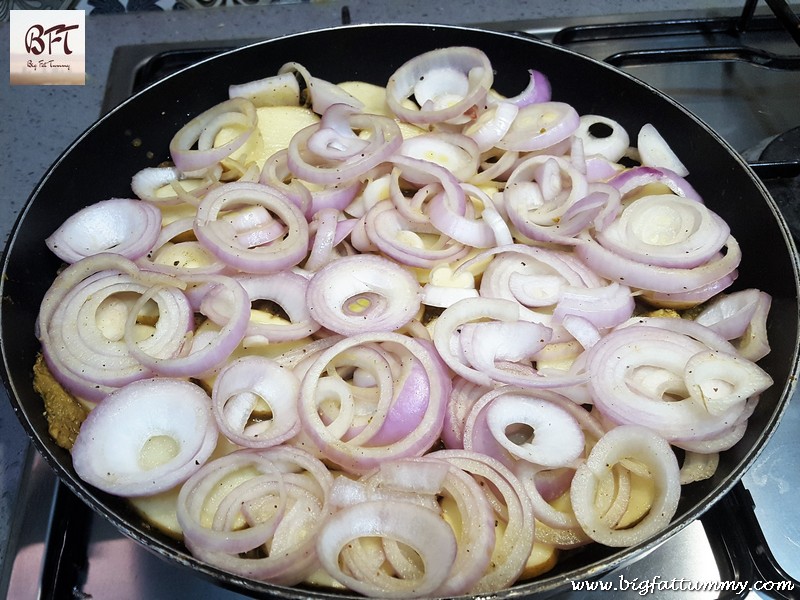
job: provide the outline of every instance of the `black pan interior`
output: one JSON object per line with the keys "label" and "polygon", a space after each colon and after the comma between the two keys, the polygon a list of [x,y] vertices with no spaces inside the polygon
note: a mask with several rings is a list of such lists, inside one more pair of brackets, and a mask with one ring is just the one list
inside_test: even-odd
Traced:
{"label": "black pan interior", "polygon": [[148,88],[107,115],[76,141],[47,173],[34,192],[16,226],[4,258],[1,324],[5,382],[18,416],[43,456],[71,489],[124,532],[160,555],[195,569],[222,584],[258,595],[303,598],[325,595],[309,590],[291,590],[239,579],[195,561],[178,542],[151,529],[120,500],[86,486],[75,476],[68,453],[50,441],[40,399],[31,387],[31,370],[38,347],[34,329],[38,306],[60,264],[42,242],[68,216],[83,206],[112,197],[129,197],[131,174],[169,159],[167,147],[174,132],[190,118],[226,97],[227,85],[272,75],[287,61],[301,62],[315,75],[333,81],[361,79],[382,85],[406,59],[429,49],[453,45],[472,45],[486,51],[496,70],[496,89],[512,96],[527,85],[529,68],[541,69],[551,80],[554,99],[572,103],[581,114],[598,113],[620,121],[634,137],[642,125],[650,121],[662,132],[691,170],[689,180],[710,206],[728,221],[745,254],[736,288],[757,287],[771,293],[774,301],[769,329],[773,351],[763,364],[777,382],[762,398],[743,441],[723,455],[718,472],[712,479],[686,487],[675,522],[662,536],[641,547],[620,551],[593,546],[561,561],[556,569],[538,582],[522,585],[504,594],[511,598],[551,590],[571,579],[594,576],[612,566],[635,558],[696,518],[739,479],[772,432],[791,393],[797,369],[797,257],[785,225],[773,202],[741,160],[710,130],[669,99],[621,72],[576,54],[522,37],[453,27],[421,25],[366,25],[318,31],[260,43],[203,62]]}

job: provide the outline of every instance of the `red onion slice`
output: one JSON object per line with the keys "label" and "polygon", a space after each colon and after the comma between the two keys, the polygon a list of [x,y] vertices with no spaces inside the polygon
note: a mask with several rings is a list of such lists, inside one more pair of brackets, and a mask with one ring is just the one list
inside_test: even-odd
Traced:
{"label": "red onion slice", "polygon": [[378,250],[402,264],[414,267],[432,268],[441,263],[459,259],[468,253],[469,248],[443,235],[428,246],[419,234],[427,234],[428,230],[406,219],[393,206],[391,202],[380,202],[371,208],[365,217],[365,234]]}
{"label": "red onion slice", "polygon": [[[161,375],[172,377],[200,377],[210,373],[221,365],[233,352],[243,339],[249,319],[249,302],[246,292],[236,280],[226,276],[204,275],[198,276],[188,275],[184,278],[187,283],[210,284],[204,287],[203,302],[213,302],[215,294],[226,294],[229,302],[234,307],[231,317],[214,333],[207,336],[194,336],[186,354],[161,357],[151,354],[145,349],[134,344],[130,331],[134,314],[132,310],[126,325],[126,341],[129,351],[144,366]],[[205,312],[201,301],[200,312]]]}
{"label": "red onion slice", "polygon": [[160,233],[161,221],[161,212],[155,207],[139,200],[115,198],[93,204],[72,215],[53,233],[44,241],[49,249],[66,263],[73,263],[87,256],[105,252],[113,252],[134,260],[144,256],[154,245]]}
{"label": "red onion slice", "polygon": [[[235,279],[244,289],[251,304],[261,301],[268,301],[277,304],[287,316],[288,320],[276,317],[267,322],[251,317],[247,326],[245,337],[247,342],[259,344],[300,340],[319,330],[320,325],[313,319],[306,303],[306,296],[309,280],[302,275],[289,271],[273,274],[240,276]],[[204,307],[209,315],[215,322],[224,323],[233,318],[240,307],[229,302],[231,298],[225,295],[215,295]]]}
{"label": "red onion slice", "polygon": [[193,231],[194,217],[187,217],[178,219],[162,227],[160,234],[149,253],[136,262],[145,270],[156,271],[180,277],[188,271],[197,274],[219,274],[228,267],[195,239],[173,241]]}
{"label": "red onion slice", "polygon": [[475,141],[468,136],[454,133],[439,132],[427,134],[422,134],[403,140],[397,154],[418,160],[422,160],[434,163],[444,168],[460,182],[470,180],[476,173],[478,168],[480,151]]}
{"label": "red onion slice", "polygon": [[[586,370],[592,374],[588,384],[596,407],[607,417],[619,424],[636,424],[649,427],[668,440],[696,440],[718,436],[740,418],[745,408],[745,402],[737,402],[727,406],[717,414],[711,414],[703,404],[693,399],[685,379],[688,364],[693,356],[711,350],[736,353],[723,339],[719,345],[712,340],[719,338],[699,325],[680,319],[661,319],[664,328],[655,323],[649,324],[650,319],[638,319],[637,323],[618,328],[605,336],[587,352]],[[693,335],[681,332],[681,325],[685,330],[688,324]],[[710,346],[697,338],[701,337],[715,345]],[[752,369],[748,366],[744,372],[749,374]]]}
{"label": "red onion slice", "polygon": [[626,170],[612,178],[609,183],[620,190],[623,197],[651,183],[659,183],[665,185],[676,195],[698,201],[702,201],[701,197],[687,181],[676,173],[665,168],[657,168],[642,166]]}
{"label": "red onion slice", "polygon": [[[155,203],[161,200],[156,192],[164,186],[170,184],[179,180],[181,175],[180,170],[174,167],[148,167],[139,171],[132,177],[131,184],[131,188],[134,194],[142,200]],[[179,203],[180,199],[174,194],[166,203]]]}
{"label": "red onion slice", "polygon": [[584,265],[572,254],[563,250],[517,244],[498,247],[484,251],[462,265],[459,269],[468,269],[471,264],[479,264],[492,256],[497,255],[486,268],[481,280],[480,293],[483,297],[500,298],[514,301],[531,308],[554,306],[567,286],[592,288],[604,286],[604,281]]}
{"label": "red onion slice", "polygon": [[501,101],[482,112],[475,121],[465,127],[463,133],[473,139],[480,151],[485,152],[492,148],[506,135],[519,111],[519,107],[511,101]]}
{"label": "red onion slice", "polygon": [[499,462],[487,456],[463,450],[439,450],[429,454],[429,457],[442,459],[490,484],[483,489],[495,509],[496,520],[504,522],[503,534],[498,536],[493,550],[489,568],[472,588],[469,593],[476,594],[491,593],[505,588],[514,583],[520,575],[531,553],[534,537],[534,517],[532,507],[519,479],[509,470]]}
{"label": "red onion slice", "polygon": [[[131,184],[131,189],[138,198],[159,207],[166,206],[175,206],[185,203],[195,206],[199,203],[199,199],[210,189],[218,185],[222,170],[221,165],[209,170],[197,179],[185,178],[182,172],[175,167],[148,167],[141,170],[132,177]],[[171,188],[169,194],[164,189],[167,185]]]}
{"label": "red onion slice", "polygon": [[[330,185],[338,185],[355,180],[390,158],[402,143],[402,135],[396,122],[392,118],[355,112],[348,115],[348,126],[351,130],[351,136],[345,136],[334,132],[322,133],[324,127],[330,124],[323,114],[323,120],[296,133],[292,138],[287,151],[287,165],[292,174],[299,179],[317,184]],[[322,156],[313,151],[313,137],[325,135],[327,140],[325,147],[342,147],[341,159],[332,160],[330,155]],[[337,110],[338,105],[333,105],[327,110]],[[353,131],[359,131],[362,136],[357,136]],[[345,146],[351,150],[344,151]]]}
{"label": "red onion slice", "polygon": [[[333,479],[326,466],[307,452],[284,445],[262,450],[240,450],[207,463],[185,483],[179,494],[177,514],[187,545],[194,555],[210,564],[245,577],[270,581],[279,585],[294,585],[304,580],[319,566],[314,548],[319,530],[329,511],[329,494]],[[255,549],[262,557],[249,558],[240,553]]]}
{"label": "red onion slice", "polygon": [[305,85],[306,102],[310,102],[313,111],[321,115],[331,106],[335,104],[344,104],[359,110],[363,109],[363,103],[340,87],[326,80],[314,77],[304,65],[293,61],[284,64],[278,71],[279,76],[292,75],[297,81],[298,77],[302,79]]}
{"label": "red onion slice", "polygon": [[452,393],[448,402],[442,432],[442,441],[447,449],[464,449],[463,437],[466,420],[471,409],[481,397],[489,391],[488,387],[478,385],[457,375],[453,379]]}
{"label": "red onion slice", "polygon": [[680,176],[685,177],[689,172],[656,128],[652,124],[648,123],[641,128],[638,134],[637,143],[637,147],[642,164],[646,166],[661,168],[666,168]]}
{"label": "red onion slice", "polygon": [[690,394],[695,401],[700,403],[712,415],[722,414],[732,407],[742,404],[750,397],[756,396],[772,385],[773,381],[769,375],[754,363],[733,354],[711,350],[704,352],[700,352],[690,357],[686,364],[685,382]]}
{"label": "red onion slice", "polygon": [[546,75],[539,71],[534,69],[529,69],[530,78],[528,84],[524,90],[515,96],[504,100],[519,107],[523,107],[535,103],[549,102],[551,99],[551,86],[549,80]]}
{"label": "red onion slice", "polygon": [[599,155],[611,162],[618,162],[629,148],[630,140],[627,131],[617,122],[609,118],[599,115],[582,115],[574,135],[582,140],[584,151],[587,157]]}
{"label": "red onion slice", "polygon": [[98,401],[115,388],[153,375],[153,371],[139,362],[125,340],[125,331],[134,329],[142,304],[135,299],[153,300],[158,310],[154,327],[144,339],[131,340],[137,350],[150,352],[159,357],[169,357],[181,351],[194,319],[187,298],[174,285],[179,283],[159,274],[139,272],[134,263],[118,255],[98,254],[74,263],[58,276],[43,300],[38,321],[38,333],[44,356],[54,376],[68,390],[84,399]]}
{"label": "red onion slice", "polygon": [[[223,185],[208,193],[198,207],[194,227],[198,241],[229,266],[242,271],[252,273],[274,273],[296,265],[305,258],[308,246],[308,224],[302,212],[281,191],[261,184],[236,182]],[[220,217],[227,208],[242,206],[260,206],[274,214],[286,228],[285,236],[266,245],[251,248],[239,242],[234,228]]]}
{"label": "red onion slice", "polygon": [[[413,503],[442,513],[441,517],[451,526],[456,537],[457,553],[447,580],[435,592],[436,597],[467,594],[488,569],[495,544],[495,517],[493,509],[480,484],[468,473],[444,460],[422,457],[396,460],[381,464],[378,470],[354,482],[346,478],[337,478],[337,484],[346,481],[350,499],[344,506],[350,506],[371,500],[403,501]],[[421,570],[409,563],[407,554],[395,552],[397,546],[384,540],[383,549],[387,560],[402,578],[406,574],[421,575]],[[353,486],[359,486],[359,491],[354,491]]]}
{"label": "red onion slice", "polygon": [[421,289],[412,274],[392,261],[379,256],[362,255],[341,258],[320,269],[310,280],[307,293],[308,309],[313,319],[325,327],[343,335],[354,335],[368,331],[393,331],[408,323],[416,314],[420,306]]}
{"label": "red onion slice", "polygon": [[695,267],[688,268],[659,266],[632,260],[619,255],[605,248],[601,244],[587,236],[581,235],[582,242],[576,246],[575,252],[591,270],[611,280],[636,288],[664,293],[683,293],[705,287],[730,275],[738,266],[741,260],[741,249],[733,236],[729,236],[725,242],[726,252],[723,256],[715,256],[709,261]]}
{"label": "red onion slice", "polygon": [[540,241],[573,244],[571,238],[584,229],[602,212],[609,197],[597,191],[590,194],[588,183],[584,175],[563,158],[544,155],[537,155],[520,162],[509,176],[502,198],[509,220],[526,237]]}
{"label": "red onion slice", "polygon": [[[517,395],[504,394],[495,399],[486,409],[486,423],[496,441],[514,457],[547,468],[570,466],[584,453],[584,436],[577,422],[568,412],[556,405],[541,399]],[[510,432],[519,429],[522,425],[532,429],[533,433],[531,438],[509,439]]]}
{"label": "red onion slice", "polygon": [[[527,317],[534,319],[540,316],[534,313],[527,314],[519,304],[505,300],[479,297],[460,300],[446,309],[437,319],[433,339],[437,350],[444,361],[455,373],[476,384],[491,387],[497,382],[533,388],[549,388],[575,385],[583,381],[583,377],[555,373],[548,375],[536,371],[522,356],[532,355],[548,343],[550,329],[543,324],[527,321]],[[523,343],[512,346],[508,352],[502,348],[502,339],[508,341],[508,337],[489,335],[512,330],[515,326],[530,331],[532,337]],[[502,323],[477,323],[472,326],[471,321],[491,319]]]}
{"label": "red onion slice", "polygon": [[719,296],[707,304],[696,317],[695,321],[713,330],[729,340],[735,341],[735,345],[741,355],[750,360],[756,361],[769,354],[770,348],[766,333],[766,320],[771,304],[771,295],[753,288]]}
{"label": "red onion slice", "polygon": [[565,103],[552,101],[530,104],[521,108],[508,131],[496,145],[500,148],[507,150],[523,152],[538,151],[546,149],[566,140],[578,129],[580,117],[573,107]]}
{"label": "red onion slice", "polygon": [[[210,399],[200,387],[186,381],[158,378],[134,382],[114,392],[88,414],[72,449],[73,466],[81,479],[107,492],[122,496],[144,496],[167,490],[187,479],[206,462],[216,445],[217,431],[210,409]],[[154,465],[147,464],[143,456],[149,443],[157,438],[169,438],[174,454]]]}
{"label": "red onion slice", "polygon": [[[218,104],[192,119],[175,134],[170,143],[170,154],[177,168],[184,172],[193,172],[213,166],[243,146],[257,128],[257,116],[255,106],[250,102],[242,98],[234,98]],[[213,145],[217,133],[226,127],[238,127],[242,131],[230,141],[218,147]]]}
{"label": "red onion slice", "polygon": [[300,91],[297,79],[292,72],[280,74],[240,84],[233,84],[229,86],[228,91],[229,98],[244,98],[253,103],[255,107],[266,106],[291,106],[300,104]]}
{"label": "red onion slice", "polygon": [[626,286],[614,282],[608,285],[590,288],[566,286],[562,289],[552,316],[557,321],[563,321],[569,316],[584,318],[599,329],[607,329],[625,322],[633,313],[635,305],[631,290]]}
{"label": "red onion slice", "polygon": [[[388,332],[363,334],[341,340],[319,354],[309,366],[303,377],[300,394],[300,416],[303,428],[315,446],[331,461],[351,471],[363,472],[393,458],[421,455],[431,447],[441,433],[446,403],[451,387],[450,380],[436,353],[423,342],[395,333]],[[323,382],[333,376],[329,371],[331,363],[344,367],[348,358],[358,347],[378,343],[405,363],[413,365],[412,369],[401,370],[396,382],[389,374],[391,381],[386,383],[385,369],[375,373],[376,380],[382,381],[381,397],[369,419],[369,428],[363,431],[379,434],[375,443],[365,433],[348,441],[343,435],[343,428],[325,422],[319,408],[324,392]],[[394,422],[404,430],[405,436],[384,443],[380,436],[389,431],[382,430],[383,423]],[[413,374],[413,378],[406,384],[406,378]],[[361,366],[367,367],[368,363],[364,361]]]}
{"label": "red onion slice", "polygon": [[653,195],[640,198],[628,204],[616,220],[602,231],[597,232],[596,239],[608,249],[624,257],[649,264],[667,267],[692,268],[710,261],[725,244],[730,234],[730,228],[720,217],[699,202],[672,195]]}

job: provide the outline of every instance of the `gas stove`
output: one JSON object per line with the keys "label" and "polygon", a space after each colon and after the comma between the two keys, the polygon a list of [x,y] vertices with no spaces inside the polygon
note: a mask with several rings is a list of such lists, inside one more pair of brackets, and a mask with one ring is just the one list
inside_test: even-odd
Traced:
{"label": "gas stove", "polygon": [[[472,24],[478,27],[534,36],[615,65],[674,98],[712,127],[749,161],[779,205],[796,239],[800,240],[800,55],[796,13],[777,0],[757,11],[756,2],[747,0],[741,12],[698,11],[679,15],[649,14],[645,20],[638,16]],[[795,598],[800,594],[800,507],[793,499],[800,486],[800,437],[800,398],[790,400],[781,424],[757,461],[739,484],[701,518],[637,562],[609,573],[598,582],[617,588],[612,597],[641,597],[646,585],[654,598],[684,598],[691,585],[705,581],[711,589],[692,593],[691,598]],[[49,468],[31,449],[22,484],[18,532],[7,586],[9,598],[28,598],[36,588],[41,598],[246,598],[239,593],[219,587],[190,571],[166,562],[120,534],[110,523],[95,515],[57,481]],[[211,44],[204,42],[123,46],[116,50],[106,86],[104,110],[109,110],[131,94],[186,65],[255,40],[235,39]],[[572,598],[601,597],[601,592],[566,592],[557,597]],[[358,19],[344,7],[342,23]],[[773,584],[781,582],[794,583],[794,591]],[[724,583],[730,589],[714,592],[714,585]],[[767,589],[756,591],[749,588],[758,581]]]}

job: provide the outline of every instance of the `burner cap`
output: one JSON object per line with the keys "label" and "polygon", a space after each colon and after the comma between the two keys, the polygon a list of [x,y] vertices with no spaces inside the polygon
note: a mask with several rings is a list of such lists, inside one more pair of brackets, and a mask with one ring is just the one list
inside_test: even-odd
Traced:
{"label": "burner cap", "polygon": [[761,154],[761,160],[770,161],[797,160],[800,156],[800,127],[796,127],[774,138],[765,148]]}
{"label": "burner cap", "polygon": [[[800,177],[788,177],[790,178],[769,179],[764,182],[768,190],[778,206],[788,225],[796,242],[800,245]],[[766,161],[781,161],[798,160],[800,156],[800,127],[796,127],[776,137],[766,146],[761,154],[760,159]]]}

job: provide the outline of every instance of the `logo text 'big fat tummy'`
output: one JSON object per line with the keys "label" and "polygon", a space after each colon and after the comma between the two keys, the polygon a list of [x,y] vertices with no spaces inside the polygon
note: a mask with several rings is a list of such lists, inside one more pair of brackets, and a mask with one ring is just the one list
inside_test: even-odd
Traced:
{"label": "logo text 'big fat tummy'", "polygon": [[10,84],[15,85],[83,85],[85,81],[85,12],[78,10],[10,10]]}

